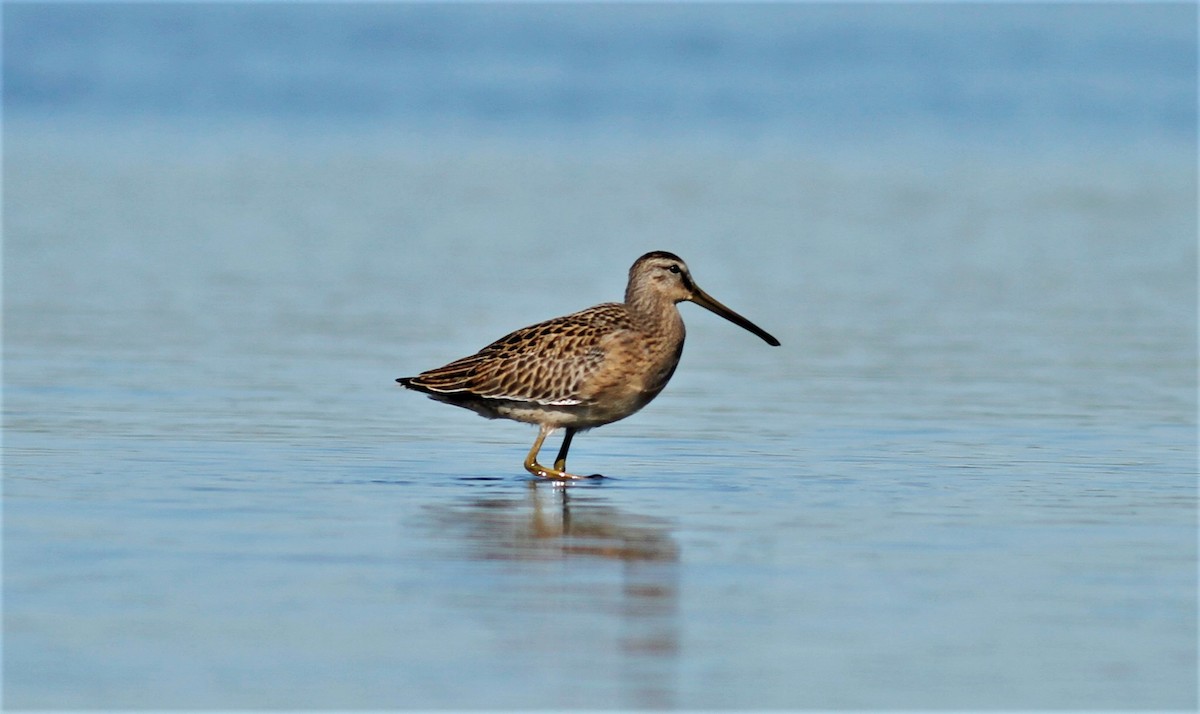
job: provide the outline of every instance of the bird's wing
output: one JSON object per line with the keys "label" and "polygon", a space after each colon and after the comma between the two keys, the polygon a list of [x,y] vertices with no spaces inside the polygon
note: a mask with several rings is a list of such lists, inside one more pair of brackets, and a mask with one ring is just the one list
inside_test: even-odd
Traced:
{"label": "bird's wing", "polygon": [[466,393],[482,398],[531,402],[547,405],[575,405],[585,403],[581,392],[589,377],[599,369],[606,355],[604,346],[610,336],[635,328],[624,305],[607,303],[586,310],[532,325],[513,332],[486,346],[477,353],[425,372],[408,381],[409,385],[424,391],[443,394]]}

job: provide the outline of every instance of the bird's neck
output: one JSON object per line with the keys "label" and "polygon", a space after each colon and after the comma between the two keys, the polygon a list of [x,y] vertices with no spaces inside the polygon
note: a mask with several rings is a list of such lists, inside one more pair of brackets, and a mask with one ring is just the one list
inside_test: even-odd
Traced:
{"label": "bird's neck", "polygon": [[670,301],[664,301],[658,296],[646,296],[628,291],[626,298],[626,304],[630,312],[644,327],[648,332],[662,334],[683,333],[682,319],[676,304]]}

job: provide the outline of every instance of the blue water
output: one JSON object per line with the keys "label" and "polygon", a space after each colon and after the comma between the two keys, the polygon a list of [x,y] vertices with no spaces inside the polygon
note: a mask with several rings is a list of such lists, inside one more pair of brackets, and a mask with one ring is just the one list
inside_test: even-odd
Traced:
{"label": "blue water", "polygon": [[[3,705],[8,709],[1197,709],[1197,341],[1196,8],[1192,5],[822,5],[24,4],[4,4],[4,302]],[[535,434],[525,425],[479,418],[399,389],[392,380],[464,355],[518,326],[620,297],[629,263],[652,248],[682,254],[701,287],[780,338],[776,349],[693,305],[681,305],[689,342],[672,384],[637,416],[578,436],[570,465],[609,478],[566,487],[531,483],[520,464]]]}
{"label": "blue water", "polygon": [[652,4],[616,7],[601,5],[315,4],[284,8],[265,4],[103,4],[87,5],[9,4],[5,9],[5,101],[9,115],[79,115],[198,122],[252,119],[325,126],[333,132],[346,121],[387,122],[396,132],[452,128],[534,135],[671,136],[681,131],[743,139],[779,136],[802,141],[1003,140],[1019,143],[1193,141],[1196,118],[1195,9],[1185,4],[1029,5]]}

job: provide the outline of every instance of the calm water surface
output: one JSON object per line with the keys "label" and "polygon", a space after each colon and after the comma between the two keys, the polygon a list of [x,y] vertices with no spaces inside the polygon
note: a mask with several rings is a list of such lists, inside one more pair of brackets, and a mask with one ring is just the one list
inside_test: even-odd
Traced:
{"label": "calm water surface", "polygon": [[[129,6],[6,7],[6,121],[4,137],[4,705],[11,709],[1193,709],[1197,708],[1195,51],[1193,7],[1128,18],[1118,5],[1081,17],[1069,6],[981,20],[936,9],[863,18],[788,6],[797,39],[770,16],[724,9],[685,21],[658,6],[596,24],[579,8],[530,26],[519,7],[510,18],[464,25],[419,6],[314,6],[298,12],[228,4],[173,11]],[[608,477],[566,487],[530,482],[520,464],[536,432],[522,424],[489,421],[403,391],[392,381],[468,353],[514,328],[621,296],[629,263],[653,248],[680,253],[703,288],[780,338],[778,349],[690,304],[688,349],[670,386],[639,415],[578,437],[571,468]],[[626,42],[604,63],[577,49]]]}
{"label": "calm water surface", "polygon": [[[1195,698],[1195,375],[1191,179],[1152,166],[961,165],[917,175],[877,168],[847,169],[801,157],[631,154],[592,162],[498,150],[482,157],[421,152],[189,155],[170,165],[75,152],[31,134],[7,163],[5,519],[6,698],[11,707],[636,708],[665,707],[1186,707]],[[684,254],[702,286],[781,337],[777,350],[692,305],[682,305],[691,333],[682,366],[668,390],[640,415],[579,437],[572,465],[610,478],[568,487],[530,483],[519,465],[534,433],[525,425],[487,421],[396,389],[391,380],[465,353],[519,325],[621,295],[629,262],[650,247]],[[591,215],[596,194],[618,205],[674,204],[671,216]],[[610,249],[545,239],[566,230],[612,236]],[[829,214],[829,197],[840,196],[849,218]]]}

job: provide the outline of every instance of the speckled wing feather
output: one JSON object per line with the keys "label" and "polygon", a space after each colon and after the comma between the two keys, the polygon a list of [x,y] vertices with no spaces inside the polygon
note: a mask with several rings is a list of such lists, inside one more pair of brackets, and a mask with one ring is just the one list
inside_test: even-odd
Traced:
{"label": "speckled wing feather", "polygon": [[608,336],[635,327],[625,305],[614,303],[606,303],[575,313],[535,324],[515,331],[486,346],[477,353],[405,380],[405,385],[428,392],[442,394],[464,393],[488,399],[521,401],[564,406],[581,404],[580,389],[606,358],[602,342]]}

